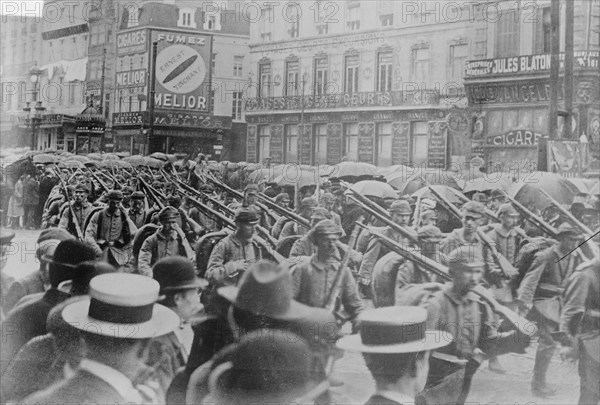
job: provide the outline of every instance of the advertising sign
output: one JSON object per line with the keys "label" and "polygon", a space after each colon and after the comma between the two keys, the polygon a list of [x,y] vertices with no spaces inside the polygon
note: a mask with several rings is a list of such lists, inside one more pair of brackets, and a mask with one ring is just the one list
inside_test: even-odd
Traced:
{"label": "advertising sign", "polygon": [[534,147],[538,145],[538,140],[543,134],[532,132],[534,131],[524,129],[522,130],[515,130],[502,134],[490,136],[486,137],[486,147]]}
{"label": "advertising sign", "polygon": [[212,36],[187,32],[180,32],[153,30],[151,34],[151,42],[158,42],[156,62],[155,83],[156,88],[155,103],[155,110],[172,110],[209,113],[209,95],[211,74]]}
{"label": "advertising sign", "polygon": [[141,30],[130,31],[117,34],[117,55],[131,54],[138,53],[144,53],[147,49],[147,31],[144,29],[139,29]]}

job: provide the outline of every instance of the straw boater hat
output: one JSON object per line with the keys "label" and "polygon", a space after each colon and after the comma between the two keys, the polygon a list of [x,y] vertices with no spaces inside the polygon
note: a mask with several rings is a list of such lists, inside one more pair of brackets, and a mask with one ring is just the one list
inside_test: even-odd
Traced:
{"label": "straw boater hat", "polygon": [[397,306],[393,307],[387,307],[364,311],[358,316],[361,323],[360,333],[344,337],[337,341],[337,346],[344,350],[375,354],[398,353],[413,353],[436,349],[447,345],[452,342],[453,337],[444,331],[426,329],[427,312],[424,308],[413,306]]}
{"label": "straw boater hat", "polygon": [[117,338],[138,339],[146,339],[164,335],[174,330],[180,323],[179,315],[166,307],[156,303],[159,296],[159,283],[154,279],[140,275],[120,273],[98,275],[89,282],[89,297],[69,304],[63,309],[62,314],[63,319],[75,328],[90,333]]}

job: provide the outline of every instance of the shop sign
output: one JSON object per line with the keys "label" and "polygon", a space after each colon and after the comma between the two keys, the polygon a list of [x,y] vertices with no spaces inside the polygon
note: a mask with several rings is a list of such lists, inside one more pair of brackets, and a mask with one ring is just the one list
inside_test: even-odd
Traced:
{"label": "shop sign", "polygon": [[131,125],[140,126],[146,122],[145,117],[145,112],[125,112],[123,113],[113,113],[113,125]]}
{"label": "shop sign", "polygon": [[154,113],[154,124],[160,126],[172,126],[184,128],[231,128],[231,117],[220,116],[218,117],[207,114],[193,114],[173,112],[174,113],[162,112],[159,111]]}
{"label": "shop sign", "polygon": [[[550,71],[551,59],[551,54],[538,54],[492,59],[488,59],[468,61],[465,67],[465,77],[482,77],[498,75],[508,75],[521,74]],[[574,69],[598,68],[599,55],[599,51],[588,51],[574,51]],[[559,54],[560,65],[560,69],[564,69],[564,63],[565,53]]]}
{"label": "shop sign", "polygon": [[533,147],[538,145],[538,139],[543,135],[529,130],[514,130],[503,134],[486,137],[486,147]]}
{"label": "shop sign", "polygon": [[[529,103],[548,102],[550,98],[550,84],[548,80],[540,81],[515,82],[507,83],[495,83],[467,84],[467,97],[471,105],[493,104],[504,103],[502,104],[519,103]],[[559,93],[559,99],[563,99],[564,88],[561,82],[558,87]]]}
{"label": "shop sign", "polygon": [[117,54],[120,55],[136,53],[142,53],[146,51],[147,45],[147,32],[144,28],[140,30],[130,31],[117,34]]}
{"label": "shop sign", "polygon": [[146,85],[146,81],[147,73],[146,69],[137,69],[137,70],[118,72],[116,74],[116,85],[118,88],[129,87],[142,87]]}

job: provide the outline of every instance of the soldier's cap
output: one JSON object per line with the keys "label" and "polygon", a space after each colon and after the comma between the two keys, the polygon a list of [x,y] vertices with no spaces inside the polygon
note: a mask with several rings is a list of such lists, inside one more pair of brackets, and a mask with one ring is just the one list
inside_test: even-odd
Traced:
{"label": "soldier's cap", "polygon": [[325,235],[336,235],[341,236],[342,232],[342,227],[336,224],[333,220],[325,219],[316,224],[309,232],[308,237],[314,242],[318,241],[319,237]]}
{"label": "soldier's cap", "polygon": [[125,186],[122,188],[122,192],[125,193],[127,193],[132,194],[133,192],[133,188],[129,186]]}
{"label": "soldier's cap", "polygon": [[107,199],[110,200],[119,200],[119,201],[123,199],[123,193],[119,190],[110,190],[107,194]]}
{"label": "soldier's cap", "polygon": [[505,197],[505,195],[502,190],[498,189],[493,189],[490,194],[490,198],[491,200],[496,199],[504,199]]}
{"label": "soldier's cap", "polygon": [[433,210],[435,209],[437,205],[436,201],[429,198],[422,198],[420,202],[420,206],[422,210]]}
{"label": "soldier's cap", "polygon": [[80,191],[82,191],[86,193],[89,193],[90,191],[86,184],[84,183],[80,183],[78,184],[77,184],[74,190],[75,192]]}
{"label": "soldier's cap", "polygon": [[598,216],[599,214],[598,210],[589,204],[583,204],[584,206],[583,205],[582,215],[585,216]]}
{"label": "soldier's cap", "polygon": [[447,262],[450,270],[455,269],[460,269],[458,270],[466,269],[483,268],[485,264],[483,259],[480,254],[479,250],[466,245],[464,245],[450,252],[447,257]]}
{"label": "soldier's cap", "polygon": [[258,186],[256,184],[252,183],[245,186],[244,191],[245,192],[251,191],[258,192]]}
{"label": "soldier's cap", "polygon": [[204,289],[208,286],[208,282],[204,279],[197,277],[194,265],[189,259],[181,256],[170,256],[159,260],[153,267],[153,278],[160,284],[160,294],[198,288]]}
{"label": "soldier's cap", "polygon": [[176,219],[180,216],[179,212],[176,208],[169,206],[167,206],[160,210],[158,217],[159,221],[165,221],[171,219]]}
{"label": "soldier's cap", "polygon": [[478,218],[484,217],[486,213],[484,205],[480,202],[474,201],[469,201],[463,205],[462,210],[464,216],[468,215],[473,217]]}
{"label": "soldier's cap", "polygon": [[251,206],[247,207],[240,207],[235,213],[234,218],[234,222],[255,224],[259,222],[260,217],[257,211]]}
{"label": "soldier's cap", "polygon": [[134,200],[143,200],[145,197],[144,193],[140,191],[136,191],[132,194],[131,199]]}
{"label": "soldier's cap", "polygon": [[275,202],[279,203],[280,202],[286,200],[290,201],[290,197],[288,193],[281,193],[277,195],[275,199]]}
{"label": "soldier's cap", "polygon": [[321,197],[321,202],[325,203],[330,202],[336,201],[335,200],[335,198],[333,194],[329,193],[324,193]]}
{"label": "soldier's cap", "polygon": [[15,235],[15,233],[10,230],[2,228],[1,230],[0,228],[0,244],[7,244],[11,242]]}
{"label": "soldier's cap", "polygon": [[436,211],[430,209],[426,209],[426,210],[421,211],[420,215],[420,219],[423,220],[429,219],[432,218],[437,218],[437,214]]}
{"label": "soldier's cap", "polygon": [[319,221],[327,219],[331,219],[331,217],[330,212],[326,209],[322,207],[316,207],[313,211],[311,215],[311,220],[319,220]]}
{"label": "soldier's cap", "polygon": [[557,238],[566,238],[579,239],[583,239],[583,236],[581,232],[580,232],[567,222],[563,222],[558,228],[557,233]]}
{"label": "soldier's cap", "polygon": [[483,193],[479,192],[476,192],[472,197],[472,201],[481,202],[483,203],[488,201],[489,200],[487,196]]}
{"label": "soldier's cap", "polygon": [[314,208],[318,206],[317,202],[314,198],[310,197],[309,197],[302,199],[302,200],[300,204],[300,208]]}
{"label": "soldier's cap", "polygon": [[180,196],[177,194],[172,194],[167,197],[167,200],[169,204],[176,204],[181,203],[181,196]]}
{"label": "soldier's cap", "polygon": [[395,200],[391,205],[389,211],[391,213],[395,213],[408,215],[412,214],[412,210],[408,201],[406,200]]}
{"label": "soldier's cap", "polygon": [[504,215],[515,216],[515,217],[520,216],[519,212],[515,209],[513,205],[508,203],[505,203],[500,206],[497,213],[498,216]]}
{"label": "soldier's cap", "polygon": [[418,238],[421,239],[426,239],[424,238],[431,239],[440,239],[444,236],[443,235],[441,231],[437,226],[431,225],[427,225],[423,227],[421,227],[418,231]]}

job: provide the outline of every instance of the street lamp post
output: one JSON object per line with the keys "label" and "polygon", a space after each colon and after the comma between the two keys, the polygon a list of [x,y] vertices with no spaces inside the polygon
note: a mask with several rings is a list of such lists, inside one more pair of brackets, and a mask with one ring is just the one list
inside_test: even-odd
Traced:
{"label": "street lamp post", "polygon": [[34,150],[36,142],[36,128],[39,121],[41,121],[41,114],[47,109],[42,106],[42,102],[38,100],[38,93],[40,77],[43,71],[34,66],[30,70],[30,80],[33,84],[32,102],[26,102],[26,106],[22,110],[27,113],[28,121],[32,131],[31,136],[31,149]]}

